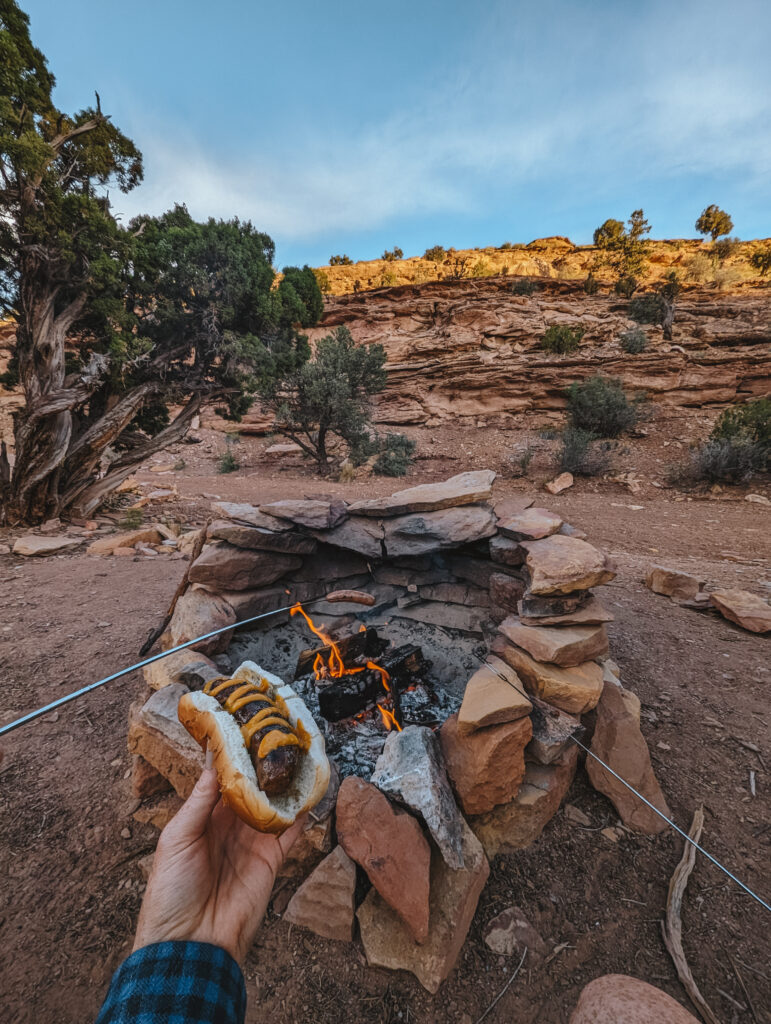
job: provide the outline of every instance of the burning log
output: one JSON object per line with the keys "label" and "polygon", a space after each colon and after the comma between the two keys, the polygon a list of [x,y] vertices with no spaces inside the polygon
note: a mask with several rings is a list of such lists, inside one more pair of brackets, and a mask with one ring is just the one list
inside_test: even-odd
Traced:
{"label": "burning log", "polygon": [[385,693],[383,671],[387,673],[388,689],[392,698],[395,718],[400,727],[399,692],[418,682],[428,667],[419,645],[407,644],[386,653],[379,658],[378,667],[365,667],[360,671],[338,677],[325,676],[316,681],[320,712],[329,722],[336,722],[355,715],[382,702]]}
{"label": "burning log", "polygon": [[[388,646],[387,641],[382,640],[378,635],[376,629],[370,628],[335,641],[335,645],[343,660],[347,664],[352,664],[361,659],[374,660],[378,658]],[[313,671],[317,658],[321,657],[324,663],[328,665],[333,649],[331,645],[302,651],[299,656],[295,673],[296,679],[309,674]]]}

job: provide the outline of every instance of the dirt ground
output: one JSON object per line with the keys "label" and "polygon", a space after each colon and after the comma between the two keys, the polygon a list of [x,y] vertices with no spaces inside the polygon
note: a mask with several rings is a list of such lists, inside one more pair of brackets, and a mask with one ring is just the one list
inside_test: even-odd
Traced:
{"label": "dirt ground", "polygon": [[[608,632],[624,683],[641,697],[645,735],[674,819],[686,829],[697,806],[705,804],[704,846],[768,901],[771,897],[771,734],[769,641],[736,628],[713,614],[685,610],[645,589],[641,577],[657,561],[693,573],[713,585],[737,586],[771,597],[771,509],[744,501],[740,491],[697,496],[692,500],[663,486],[667,464],[709,425],[706,415],[659,414],[657,429],[617,450],[617,471],[634,474],[634,483],[584,480],[557,498],[541,493],[541,482],[552,474],[552,442],[540,436],[547,421],[530,422],[522,433],[444,428],[416,431],[421,457],[406,482],[416,483],[487,465],[500,471],[496,499],[529,491],[612,553],[620,574],[602,593],[616,619]],[[590,816],[592,828],[578,828],[559,813],[531,849],[495,861],[457,967],[435,998],[426,993],[411,975],[367,968],[360,944],[341,945],[288,926],[271,910],[246,965],[250,1022],[430,1022],[475,1024],[508,982],[517,961],[492,953],[482,940],[486,924],[508,905],[519,905],[553,952],[544,960],[528,956],[519,975],[485,1018],[488,1024],[566,1022],[584,984],[603,973],[628,973],[652,982],[688,1005],[659,933],[669,879],[684,845],[675,834],[607,840],[600,829],[617,821],[612,805],[592,789],[580,768],[568,799]],[[138,860],[155,848],[156,830],[133,821],[126,733],[127,709],[141,682],[130,675],[2,739],[0,773],[0,1018],[5,1021],[66,1024],[93,1021],[114,969],[130,948],[143,887]],[[0,556],[3,616],[0,625],[0,664],[3,693],[0,721],[6,721],[136,660],[138,648],[167,605],[186,564],[162,558],[116,559],[77,554],[43,559]],[[721,1022],[771,1022],[771,922],[767,913],[700,856],[686,892],[683,920],[686,952],[697,983]],[[176,472],[138,474],[155,488],[176,488],[177,496],[144,509],[146,520],[160,513],[189,525],[205,520],[212,498],[254,501],[326,492],[350,497],[388,493],[403,484],[383,478],[323,482],[291,460],[275,463],[264,457],[265,439],[245,439],[234,446],[242,468],[230,475],[217,474],[217,459],[225,448],[223,435],[202,431],[200,444],[184,444],[155,462],[177,464]],[[512,478],[510,454],[530,444],[536,449],[526,478]],[[0,544],[19,534],[0,531]]]}

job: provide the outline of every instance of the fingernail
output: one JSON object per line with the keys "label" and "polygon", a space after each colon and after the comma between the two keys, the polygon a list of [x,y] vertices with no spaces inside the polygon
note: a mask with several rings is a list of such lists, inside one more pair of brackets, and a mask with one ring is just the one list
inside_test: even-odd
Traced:
{"label": "fingernail", "polygon": [[205,757],[205,771],[213,768],[214,759],[214,755],[213,750],[207,749]]}

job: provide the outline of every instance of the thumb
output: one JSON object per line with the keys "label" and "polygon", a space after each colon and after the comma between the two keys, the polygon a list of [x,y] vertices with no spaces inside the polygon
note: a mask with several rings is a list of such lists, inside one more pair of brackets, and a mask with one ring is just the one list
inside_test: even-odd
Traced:
{"label": "thumb", "polygon": [[219,790],[217,774],[210,762],[212,756],[207,752],[206,765],[190,795],[164,831],[171,834],[167,837],[186,845],[198,839],[204,832],[219,798]]}

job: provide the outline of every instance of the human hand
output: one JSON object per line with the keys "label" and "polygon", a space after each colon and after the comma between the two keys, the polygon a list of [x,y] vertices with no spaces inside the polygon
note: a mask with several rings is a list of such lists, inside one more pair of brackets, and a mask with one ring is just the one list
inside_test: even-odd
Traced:
{"label": "human hand", "polygon": [[153,943],[175,940],[208,942],[225,948],[239,963],[243,961],[266,911],[277,872],[303,826],[302,818],[280,837],[257,832],[242,821],[219,798],[217,776],[207,755],[207,764],[190,796],[161,834],[139,916],[134,950]]}

